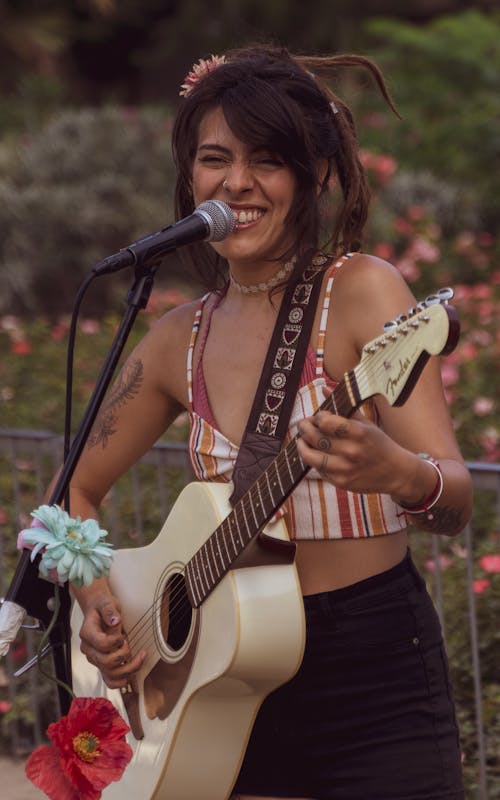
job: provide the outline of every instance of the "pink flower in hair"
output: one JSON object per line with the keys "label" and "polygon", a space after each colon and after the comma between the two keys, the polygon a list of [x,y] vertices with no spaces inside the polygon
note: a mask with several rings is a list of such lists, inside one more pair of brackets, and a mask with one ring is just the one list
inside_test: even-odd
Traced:
{"label": "pink flower in hair", "polygon": [[186,96],[191,92],[198,82],[201,79],[211,72],[213,71],[226,62],[225,56],[212,55],[207,59],[201,59],[193,65],[191,71],[187,74],[181,87],[180,96]]}

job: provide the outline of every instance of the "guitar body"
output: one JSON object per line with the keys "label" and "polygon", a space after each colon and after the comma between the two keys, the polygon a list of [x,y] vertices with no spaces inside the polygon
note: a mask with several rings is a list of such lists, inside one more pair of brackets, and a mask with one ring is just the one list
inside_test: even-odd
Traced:
{"label": "guitar body", "polygon": [[[160,800],[220,800],[228,798],[238,774],[255,716],[266,695],[293,677],[302,659],[305,634],[302,598],[294,563],[265,563],[261,552],[256,565],[230,569],[196,610],[192,608],[185,592],[182,569],[231,510],[228,500],[231,484],[191,483],[182,491],[158,537],[148,547],[116,551],[109,582],[121,606],[123,621],[133,653],[144,649],[148,653],[131,697],[107,688],[98,671],[80,652],[78,639],[83,615],[75,602],[72,614],[72,655],[74,692],[79,696],[104,696],[111,700],[136,734],[127,735],[135,755],[119,783],[112,783],[103,793],[104,800],[120,800],[124,797]],[[276,539],[287,540],[286,526],[281,520],[267,526],[266,533]]]}
{"label": "guitar body", "polygon": [[[135,755],[121,782],[112,784],[102,793],[105,800],[120,800],[124,797],[145,800],[227,800],[237,776],[255,716],[266,695],[293,677],[302,659],[305,636],[302,598],[293,559],[294,550],[282,521],[263,527],[308,471],[298,452],[296,437],[285,446],[231,510],[228,500],[232,484],[191,484],[182,491],[156,541],[144,548],[116,552],[109,581],[121,606],[124,625],[133,654],[145,649],[147,657],[130,692],[124,693],[106,688],[97,670],[79,652],[80,609],[75,607],[72,614],[73,685],[77,696],[107,696],[133,728],[128,738]],[[346,375],[320,407],[348,418],[367,398],[380,394],[392,405],[401,405],[408,397],[430,355],[451,352],[458,339],[459,325],[453,308],[447,304],[454,292],[445,288],[385,327],[385,333],[365,346],[360,363]]]}

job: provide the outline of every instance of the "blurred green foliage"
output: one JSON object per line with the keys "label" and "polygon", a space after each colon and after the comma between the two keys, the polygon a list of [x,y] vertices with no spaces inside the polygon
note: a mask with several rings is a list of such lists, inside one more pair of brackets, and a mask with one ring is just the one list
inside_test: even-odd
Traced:
{"label": "blurred green foliage", "polygon": [[[0,311],[8,309],[24,313],[33,313],[42,308],[50,316],[71,308],[80,283],[98,261],[172,220],[171,196],[174,177],[170,153],[168,120],[164,111],[154,109],[106,108],[58,112],[37,134],[21,137],[14,150],[11,142],[5,144],[0,171],[0,261],[5,284],[0,300]],[[105,279],[90,299],[90,309],[95,312],[109,307],[111,290],[124,283],[120,275],[111,282]]]}
{"label": "blurred green foliage", "polygon": [[385,142],[374,129],[366,140],[369,145],[389,151],[409,171],[430,174],[455,190],[456,226],[460,225],[464,218],[475,220],[476,225],[492,231],[498,231],[500,214],[500,47],[500,13],[484,14],[472,10],[455,15],[438,18],[421,27],[392,19],[368,20],[363,28],[371,40],[370,52],[386,71],[403,121]]}
{"label": "blurred green foliage", "polygon": [[[62,430],[68,314],[82,279],[96,262],[138,238],[173,221],[172,197],[173,172],[169,149],[170,109],[177,100],[178,86],[193,60],[265,36],[305,52],[357,50],[375,58],[384,68],[403,121],[396,121],[362,74],[338,75],[335,91],[352,102],[375,199],[364,249],[395,262],[419,299],[445,284],[454,286],[463,331],[457,351],[443,361],[442,374],[460,446],[467,459],[499,462],[500,256],[500,13],[469,10],[416,24],[395,17],[421,18],[418,0],[405,3],[334,0],[330,3],[272,2],[145,0],[82,0],[71,4],[46,0],[8,0],[0,5],[0,267],[3,278],[0,300],[0,414],[2,427]],[[500,797],[500,700],[497,617],[500,612],[500,574],[486,570],[484,558],[499,553],[498,519],[490,496],[476,499],[474,584],[480,644],[491,797]],[[476,741],[464,551],[458,540],[441,543],[447,640],[463,742],[467,798],[477,797]],[[85,303],[78,335],[74,418],[79,421],[116,328],[127,277],[116,276],[97,281]],[[103,510],[123,544],[139,543],[134,501],[136,480],[143,484],[146,539],[158,530],[156,478],[151,467],[141,465],[136,476],[128,475]],[[140,338],[159,313],[184,299],[177,289],[158,290],[138,320],[128,346]],[[32,722],[28,683],[23,682],[16,707],[0,717],[4,744],[16,719],[29,733]],[[14,526],[23,520],[13,519],[11,466],[6,459],[0,466],[0,524]],[[22,508],[31,509],[40,490],[30,461],[16,463]],[[433,572],[431,538],[414,533],[412,541],[418,563],[429,575]],[[168,285],[179,286],[180,271],[174,257],[165,270]],[[185,437],[185,420],[181,419],[168,437]],[[166,477],[174,493],[181,483],[178,474]],[[42,463],[44,478],[54,468],[50,457]],[[15,565],[16,552],[6,553],[9,570]],[[394,18],[367,18],[368,14],[394,13]],[[188,295],[198,291],[193,285],[181,285]],[[51,692],[43,688],[42,705]]]}
{"label": "blurred green foliage", "polygon": [[[375,198],[369,242],[388,241],[397,251],[402,238],[393,229],[393,220],[418,205],[439,229],[440,267],[455,281],[474,283],[485,279],[485,270],[457,258],[453,243],[462,231],[498,237],[500,214],[500,138],[497,133],[500,113],[500,15],[469,11],[418,26],[400,21],[379,19],[365,22],[356,35],[385,69],[403,120],[395,119],[362,73],[339,72],[335,91],[347,97],[354,107],[362,148],[368,153],[394,161],[396,175],[372,175]],[[0,311],[35,312],[41,308],[54,316],[70,307],[80,281],[96,262],[138,238],[173,221],[172,199],[173,175],[169,144],[170,112],[165,101],[155,107],[106,105],[54,112],[49,101],[46,123],[33,128],[26,124],[21,132],[11,127],[0,141],[0,266],[5,277],[0,302]],[[89,300],[91,312],[108,308],[114,288],[124,284],[120,275],[112,283],[104,281]],[[179,273],[174,255],[163,272]],[[29,96],[31,107],[36,107],[33,95]],[[110,24],[99,16],[98,24]]]}

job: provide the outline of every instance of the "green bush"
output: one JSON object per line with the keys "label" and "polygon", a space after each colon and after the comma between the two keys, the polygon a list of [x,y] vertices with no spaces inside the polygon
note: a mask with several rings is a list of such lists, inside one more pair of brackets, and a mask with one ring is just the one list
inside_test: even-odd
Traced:
{"label": "green bush", "polygon": [[498,124],[500,112],[500,14],[468,10],[461,13],[436,17],[427,24],[419,26],[395,19],[370,19],[362,27],[367,36],[368,52],[384,67],[403,121],[393,124],[380,114],[380,102],[375,106],[374,92],[355,96],[363,122],[362,137],[367,146],[384,153],[388,149],[409,171],[419,173],[426,171],[453,188],[457,195],[455,205],[461,209],[457,223],[464,214],[476,216],[480,228],[498,232],[500,204],[500,140],[498,134]]}
{"label": "green bush", "polygon": [[[0,312],[35,313],[41,311],[53,317],[71,308],[78,286],[96,263],[137,239],[173,221],[169,185],[173,182],[168,119],[164,113],[152,109],[110,108],[60,112],[37,134],[21,138],[15,150],[5,143],[0,163],[0,261],[3,277]],[[113,280],[101,279],[99,289],[89,294],[88,307],[94,314],[108,307],[117,287],[125,286],[125,277],[116,275]],[[175,270],[175,259],[170,259],[170,271]]]}

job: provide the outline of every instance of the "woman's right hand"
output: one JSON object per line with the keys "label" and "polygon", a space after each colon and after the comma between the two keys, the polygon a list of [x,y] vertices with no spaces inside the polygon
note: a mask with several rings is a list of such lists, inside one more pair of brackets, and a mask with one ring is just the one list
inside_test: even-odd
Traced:
{"label": "woman's right hand", "polygon": [[140,668],[146,655],[145,650],[132,655],[123,627],[118,603],[112,595],[101,595],[94,598],[91,604],[85,606],[84,619],[80,632],[81,643],[80,648],[88,661],[99,669],[107,686],[112,689],[125,687],[133,681],[133,676]]}

